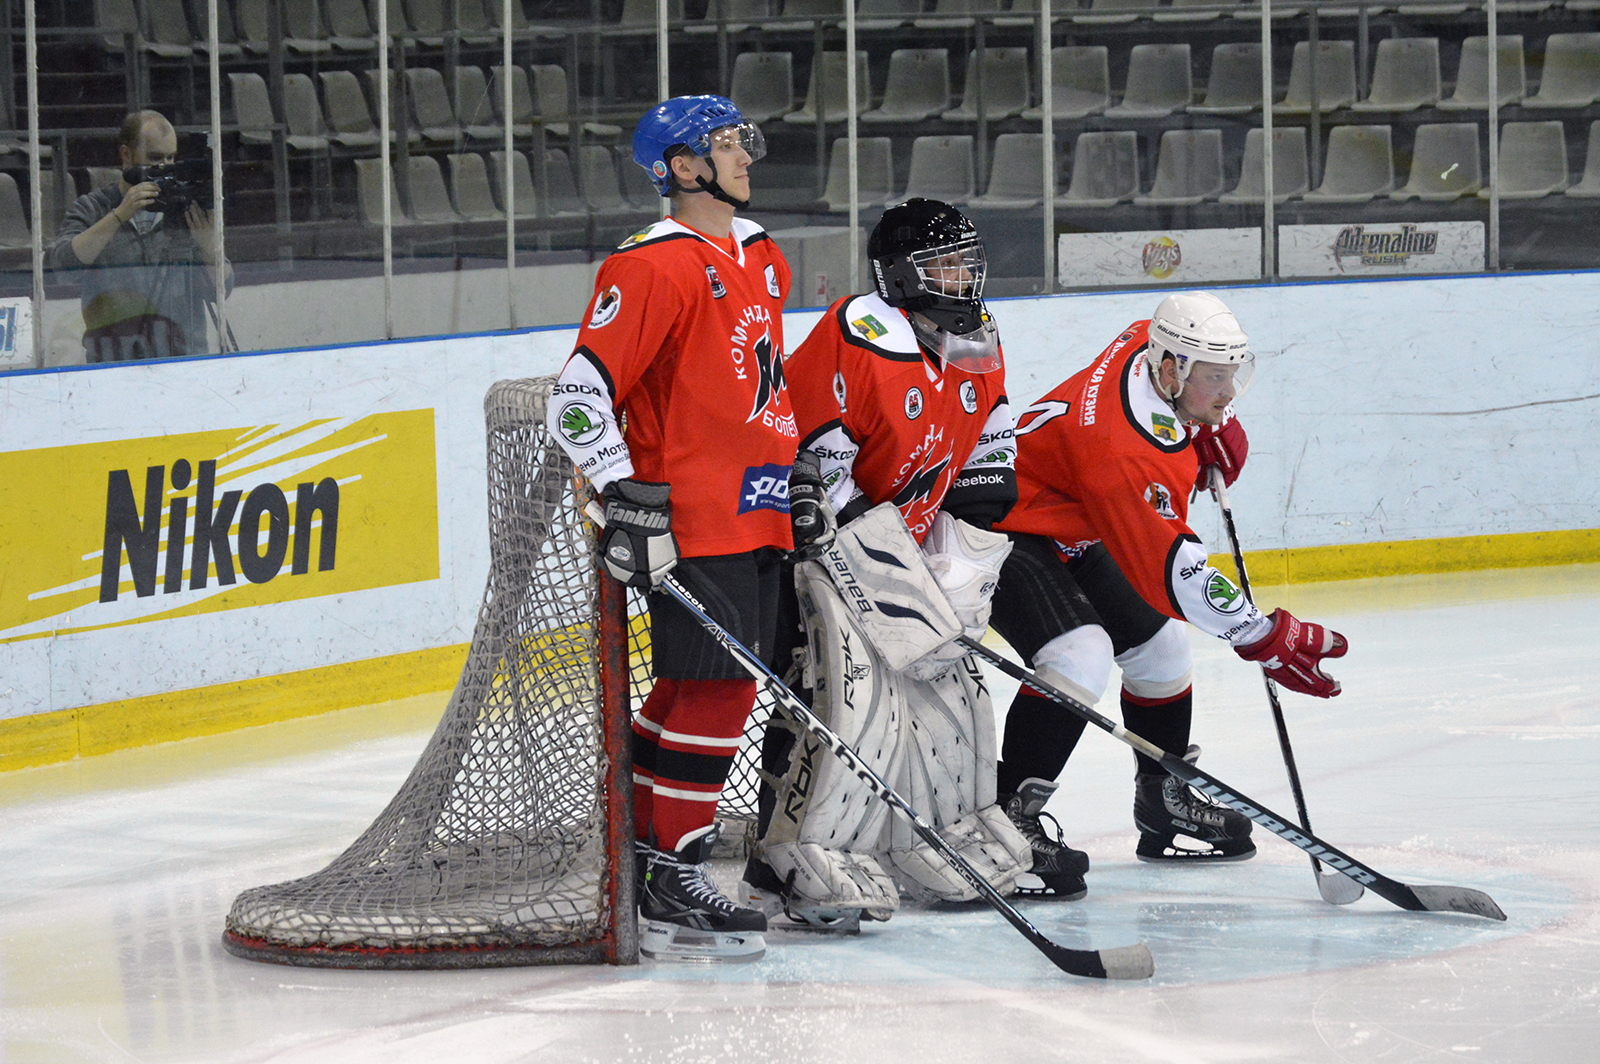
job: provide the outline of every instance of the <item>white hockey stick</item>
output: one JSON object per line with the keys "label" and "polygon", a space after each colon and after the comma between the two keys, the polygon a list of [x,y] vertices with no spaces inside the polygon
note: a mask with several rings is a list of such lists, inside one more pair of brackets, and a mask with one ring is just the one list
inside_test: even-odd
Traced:
{"label": "white hockey stick", "polygon": [[[1308,834],[1311,830],[1300,780],[1275,682],[1263,664],[1261,671],[1293,797],[1302,827]],[[1220,469],[1214,465],[1208,467],[1212,491],[1223,517],[1241,587],[1248,601],[1254,601],[1224,479]],[[1351,904],[1364,895],[1364,888],[1352,879],[1333,871],[1325,871],[1316,856],[1312,855],[1310,859],[1320,896],[1329,903],[1339,905]]]}

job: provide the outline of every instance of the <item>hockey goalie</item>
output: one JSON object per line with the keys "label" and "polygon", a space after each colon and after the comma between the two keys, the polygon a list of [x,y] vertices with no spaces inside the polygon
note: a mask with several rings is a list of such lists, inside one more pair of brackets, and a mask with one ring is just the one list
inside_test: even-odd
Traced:
{"label": "hockey goalie", "polygon": [[[886,211],[868,241],[876,290],[836,302],[784,366],[802,440],[789,495],[798,549],[821,557],[795,565],[795,584],[806,637],[804,677],[818,713],[924,815],[1000,891],[1010,893],[1050,841],[1020,832],[994,788],[993,716],[981,672],[952,640],[987,629],[988,602],[1009,544],[990,528],[1016,501],[1013,423],[1006,395],[998,329],[981,297],[985,267],[982,241],[972,223],[949,204],[915,199]],[[884,918],[894,911],[901,891],[918,898],[956,901],[975,897],[967,883],[888,812],[844,767],[778,723],[767,737],[760,838],[740,889],[743,902],[812,926],[850,927],[861,916]],[[833,513],[838,537],[828,544]],[[814,510],[818,531],[805,531]]]}

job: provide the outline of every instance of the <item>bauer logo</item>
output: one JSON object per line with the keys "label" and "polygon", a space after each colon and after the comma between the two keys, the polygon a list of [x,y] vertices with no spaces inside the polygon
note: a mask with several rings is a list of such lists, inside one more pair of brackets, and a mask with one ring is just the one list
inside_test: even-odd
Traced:
{"label": "bauer logo", "polygon": [[788,483],[791,467],[786,465],[765,464],[746,468],[737,513],[743,514],[757,510],[771,510],[783,513],[790,512]]}
{"label": "bauer logo", "polygon": [[433,580],[439,576],[438,518],[433,409],[340,419],[207,431],[0,454],[0,641],[8,642]]}

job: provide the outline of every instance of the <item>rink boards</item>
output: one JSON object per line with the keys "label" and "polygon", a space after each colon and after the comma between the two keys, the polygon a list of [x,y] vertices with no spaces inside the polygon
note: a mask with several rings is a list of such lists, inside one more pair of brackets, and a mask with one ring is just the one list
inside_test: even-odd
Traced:
{"label": "rink boards", "polygon": [[[0,376],[0,767],[17,767],[451,687],[463,659],[487,573],[482,397],[493,380],[556,372],[574,342],[573,328],[36,372]],[[1600,503],[1583,472],[1600,389],[1594,273],[1232,288],[1223,294],[1251,335],[1261,366],[1239,410],[1252,444],[1248,470],[1232,494],[1257,583],[1600,560]],[[1151,314],[1160,293],[1122,292],[997,301],[1012,402],[1019,409],[1089,361],[1128,324]],[[1214,551],[1226,544],[1208,499],[1195,499],[1192,524]],[[819,312],[786,314],[787,349],[797,347]]]}

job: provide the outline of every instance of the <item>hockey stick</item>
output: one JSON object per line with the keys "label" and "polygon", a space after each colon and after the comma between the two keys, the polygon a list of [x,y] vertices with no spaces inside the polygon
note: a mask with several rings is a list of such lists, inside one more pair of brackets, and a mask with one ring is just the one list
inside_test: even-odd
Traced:
{"label": "hockey stick", "polygon": [[[1307,833],[1311,830],[1301,783],[1275,682],[1262,665],[1261,672],[1292,794],[1302,827]],[[1248,601],[1254,601],[1223,475],[1219,467],[1213,465],[1208,467],[1212,489],[1224,521],[1241,587]],[[1325,902],[1338,905],[1351,904],[1363,895],[1365,889],[1355,880],[1331,871],[1324,874],[1321,863],[1314,854],[1310,859],[1319,893]]]}
{"label": "hockey stick", "polygon": [[[869,791],[909,819],[915,833],[934,849],[994,908],[1056,966],[1067,973],[1088,978],[1141,979],[1153,975],[1153,959],[1145,943],[1101,950],[1081,950],[1064,947],[1050,940],[1009,903],[873,769],[863,763],[856,751],[836,734],[753,653],[716,622],[677,580],[669,574],[657,586],[690,613],[789,714],[825,745],[866,785]],[[603,524],[598,508],[592,505],[585,511],[598,524]]]}
{"label": "hockey stick", "polygon": [[1257,803],[1178,757],[1170,754],[1051,685],[1031,671],[969,637],[961,636],[958,641],[1007,674],[1039,691],[1063,707],[1160,763],[1165,770],[1217,801],[1236,810],[1258,824],[1399,907],[1411,911],[1459,912],[1503,921],[1507,917],[1489,895],[1473,888],[1428,885],[1412,886],[1391,879],[1313,835],[1308,829],[1302,832],[1284,817]]}

